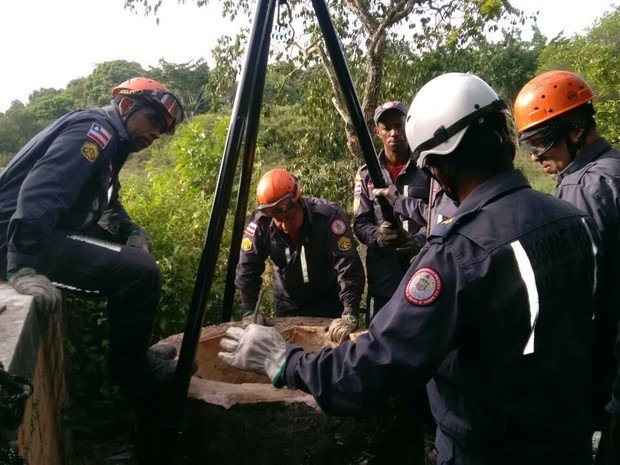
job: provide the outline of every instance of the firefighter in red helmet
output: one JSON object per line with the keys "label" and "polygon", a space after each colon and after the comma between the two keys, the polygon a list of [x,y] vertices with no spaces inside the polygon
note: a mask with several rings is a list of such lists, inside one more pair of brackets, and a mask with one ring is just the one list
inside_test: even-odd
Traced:
{"label": "firefighter in red helmet", "polygon": [[355,245],[348,218],[342,209],[337,205],[322,199],[301,196],[301,186],[296,177],[283,169],[275,169],[266,173],[259,182],[257,189],[258,208],[253,212],[243,237],[236,275],[236,286],[240,290],[242,303],[242,314],[249,315],[255,307],[262,283],[262,276],[267,258],[271,259],[274,265],[273,290],[273,301],[276,317],[291,316],[325,317],[334,319],[328,333],[333,342],[341,342],[356,328],[360,301],[364,288],[364,270]]}
{"label": "firefighter in red helmet", "polygon": [[[617,336],[620,313],[620,289],[617,284],[620,277],[620,153],[597,131],[594,105],[595,93],[582,77],[569,71],[553,70],[536,76],[524,86],[517,96],[514,106],[515,119],[521,144],[529,153],[533,162],[538,163],[543,170],[555,179],[557,184],[553,195],[570,203],[587,213],[593,220],[601,240],[600,250],[605,262],[602,279],[600,283],[602,305],[594,310],[595,336],[593,350],[592,429],[602,433],[595,461],[596,465],[616,463],[620,460],[620,438],[614,441],[614,451],[609,448],[609,425],[620,425],[620,376],[613,382],[618,369],[618,362],[614,356],[614,342]],[[620,353],[620,337],[615,343],[616,358]]]}
{"label": "firefighter in red helmet", "polygon": [[98,293],[107,298],[109,373],[134,399],[146,399],[145,393],[161,392],[172,378],[176,367],[176,361],[162,358],[148,347],[152,344],[152,330],[161,291],[161,272],[150,250],[149,234],[129,217],[119,199],[119,173],[130,154],[146,148],[162,135],[172,133],[183,119],[183,108],[178,98],[161,83],[140,76],[126,81],[113,89],[111,105],[105,107],[75,111],[64,115],[37,134],[13,157],[0,176],[0,278],[6,278],[18,292],[32,295],[41,315],[57,311],[60,304],[59,288]]}

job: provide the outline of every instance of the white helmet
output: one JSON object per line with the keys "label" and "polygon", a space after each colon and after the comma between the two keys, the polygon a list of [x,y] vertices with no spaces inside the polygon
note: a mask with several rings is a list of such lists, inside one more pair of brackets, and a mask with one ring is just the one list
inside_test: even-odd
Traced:
{"label": "white helmet", "polygon": [[506,104],[487,83],[475,75],[466,73],[447,73],[433,79],[424,85],[415,96],[409,108],[406,123],[406,135],[409,146],[413,154],[418,157],[417,162],[418,167],[424,167],[426,163],[426,158],[429,154],[446,155],[451,153],[457,148],[470,124],[476,119],[489,112],[502,112],[509,114]]}

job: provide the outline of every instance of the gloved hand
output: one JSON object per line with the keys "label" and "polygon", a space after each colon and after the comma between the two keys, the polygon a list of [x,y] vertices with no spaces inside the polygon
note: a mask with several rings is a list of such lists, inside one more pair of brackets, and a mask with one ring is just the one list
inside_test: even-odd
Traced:
{"label": "gloved hand", "polygon": [[177,350],[175,346],[167,344],[155,344],[148,349],[149,352],[156,357],[162,360],[174,360],[177,356]]}
{"label": "gloved hand", "polygon": [[27,267],[21,267],[14,272],[8,274],[8,282],[18,293],[33,296],[36,308],[45,316],[49,316],[61,308],[61,293],[59,289],[55,288],[49,279],[45,276],[41,274],[37,274],[33,268]]}
{"label": "gloved hand", "polygon": [[392,247],[392,242],[396,239],[398,234],[396,230],[392,228],[391,222],[385,221],[379,225],[375,234],[375,241],[379,247]]}
{"label": "gloved hand", "polygon": [[412,235],[408,232],[401,228],[397,230],[397,236],[395,240],[391,243],[391,247],[393,247],[397,252],[402,254],[406,256],[410,259],[417,255],[420,250],[420,246],[414,239]]}
{"label": "gloved hand", "polygon": [[373,189],[373,195],[376,197],[385,197],[392,206],[395,202],[395,201],[399,194],[394,183],[386,188],[377,188]]}
{"label": "gloved hand", "polygon": [[220,360],[239,369],[252,371],[267,375],[273,382],[283,368],[286,357],[286,345],[285,341],[275,328],[250,323],[245,329],[234,326],[229,327],[220,342],[221,351],[217,354]]}
{"label": "gloved hand", "polygon": [[150,236],[142,228],[138,228],[131,231],[125,244],[127,246],[141,249],[147,252],[150,252]]}
{"label": "gloved hand", "polygon": [[358,326],[358,320],[356,316],[350,313],[343,313],[341,317],[332,321],[329,327],[327,334],[328,339],[332,342],[339,344],[347,340],[349,336]]}

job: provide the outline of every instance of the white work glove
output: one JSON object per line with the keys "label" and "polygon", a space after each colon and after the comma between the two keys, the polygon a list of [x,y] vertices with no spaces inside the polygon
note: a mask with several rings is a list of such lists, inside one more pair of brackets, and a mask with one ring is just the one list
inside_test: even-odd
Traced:
{"label": "white work glove", "polygon": [[150,252],[150,236],[143,229],[139,228],[140,229],[135,229],[129,233],[129,235],[125,245],[129,247],[138,248],[143,250],[146,252]]}
{"label": "white work glove", "polygon": [[221,350],[218,354],[218,358],[228,364],[243,370],[248,370],[267,375],[273,381],[280,373],[286,358],[286,342],[275,328],[250,323],[245,329],[233,326],[229,327],[219,344]]}
{"label": "white work glove", "polygon": [[42,315],[47,316],[53,315],[56,311],[60,309],[62,296],[60,290],[54,287],[50,280],[45,276],[41,274],[37,274],[33,268],[27,267],[23,267],[18,269],[10,275],[8,282],[18,293],[33,296],[36,308]]}
{"label": "white work glove", "polygon": [[373,195],[376,197],[385,197],[392,206],[395,202],[395,201],[399,194],[394,183],[386,188],[377,188],[373,189]]}
{"label": "white work glove", "polygon": [[332,321],[328,329],[327,335],[330,341],[339,344],[348,339],[350,334],[358,327],[358,321],[357,317],[350,313],[342,314],[341,318],[335,319]]}

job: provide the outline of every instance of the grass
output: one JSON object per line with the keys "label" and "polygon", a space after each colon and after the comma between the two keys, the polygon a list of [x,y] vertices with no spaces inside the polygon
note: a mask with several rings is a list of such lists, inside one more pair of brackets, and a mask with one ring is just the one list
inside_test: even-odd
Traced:
{"label": "grass", "polygon": [[515,160],[515,164],[516,168],[520,169],[529,181],[533,188],[536,190],[550,194],[555,190],[555,181],[543,171],[539,164],[531,161],[530,156],[524,151],[518,148]]}

